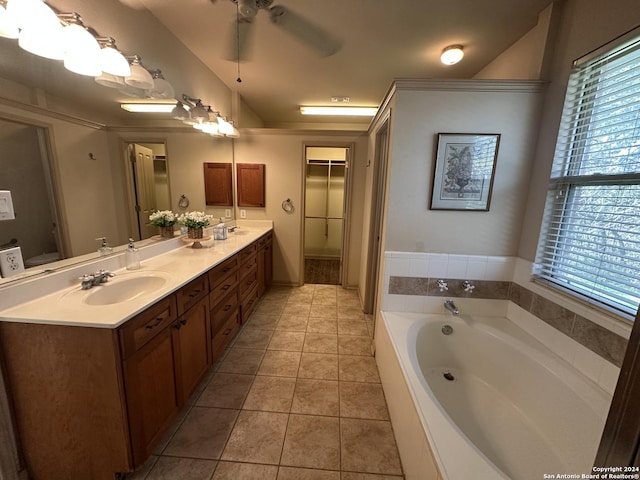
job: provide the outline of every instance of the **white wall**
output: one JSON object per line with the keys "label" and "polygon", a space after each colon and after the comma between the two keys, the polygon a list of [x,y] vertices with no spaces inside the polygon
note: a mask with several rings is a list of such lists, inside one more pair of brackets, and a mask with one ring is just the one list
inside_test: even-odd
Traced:
{"label": "white wall", "polygon": [[[245,131],[240,138],[235,140],[235,159],[237,163],[265,163],[266,191],[266,208],[246,208],[247,219],[271,219],[274,223],[274,283],[297,285],[303,282],[301,233],[304,213],[303,203],[304,145],[347,145],[354,142],[353,158],[351,165],[351,173],[353,181],[351,212],[351,234],[349,238],[348,275],[348,282],[346,286],[353,287],[357,285],[360,271],[361,225],[363,214],[365,172],[366,168],[367,138],[364,133],[343,132],[332,134],[325,132],[299,131],[275,131],[266,129]],[[295,212],[288,214],[282,210],[281,205],[287,198],[291,199],[295,207]]]}

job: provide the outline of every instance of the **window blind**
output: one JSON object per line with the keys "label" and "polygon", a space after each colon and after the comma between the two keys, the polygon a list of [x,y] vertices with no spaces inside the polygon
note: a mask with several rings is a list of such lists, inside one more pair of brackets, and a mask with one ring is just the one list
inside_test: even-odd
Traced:
{"label": "window blind", "polygon": [[634,314],[640,301],[640,37],[582,62],[578,61],[570,75],[554,158],[534,273],[536,277],[592,302],[602,304],[628,314]]}

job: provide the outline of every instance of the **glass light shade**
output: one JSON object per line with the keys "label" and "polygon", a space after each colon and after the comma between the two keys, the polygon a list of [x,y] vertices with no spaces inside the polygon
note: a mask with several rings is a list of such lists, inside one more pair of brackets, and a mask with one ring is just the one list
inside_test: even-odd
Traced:
{"label": "glass light shade", "polygon": [[257,6],[255,0],[237,0],[238,4],[239,12],[242,17],[249,18],[255,17],[258,11]]}
{"label": "glass light shade", "polygon": [[206,133],[212,135],[220,135],[217,123],[211,122],[205,122],[207,123],[203,123],[200,129],[203,133]]}
{"label": "glass light shade", "polygon": [[[117,90],[124,95],[129,97],[140,98],[149,98],[145,89],[137,88],[126,84]],[[126,83],[126,79],[125,80]]]}
{"label": "glass light shade", "polygon": [[99,76],[102,72],[100,58],[100,47],[95,37],[82,26],[78,24],[70,24],[62,29],[64,47],[65,45],[64,64],[65,68],[75,73],[90,76]]}
{"label": "glass light shade", "polygon": [[6,8],[7,12],[17,26],[21,29],[42,28],[47,29],[56,26],[61,28],[60,22],[53,10],[41,0],[9,0]]}
{"label": "glass light shade", "polygon": [[172,118],[176,119],[177,120],[184,120],[189,118],[189,114],[187,110],[186,110],[181,102],[177,102],[175,107],[172,109],[171,114]]}
{"label": "glass light shade", "polygon": [[196,105],[190,112],[191,118],[195,120],[207,120],[209,119],[209,115],[206,108],[202,105],[201,101],[197,101]]}
{"label": "glass light shade", "polygon": [[19,30],[17,24],[12,17],[1,4],[0,7],[0,36],[3,37],[13,39],[17,39],[19,35]]}
{"label": "glass light shade", "polygon": [[174,90],[171,84],[166,80],[162,78],[153,78],[153,87],[147,92],[151,98],[162,99],[174,98],[175,94]]}
{"label": "glass light shade", "polygon": [[218,127],[221,134],[228,136],[232,134],[233,132],[233,125],[220,117],[219,118],[218,123]]}
{"label": "glass light shade", "polygon": [[56,27],[42,28],[36,26],[22,29],[19,34],[18,43],[21,48],[33,54],[46,58],[56,60],[63,60],[65,52],[61,26]]}
{"label": "glass light shade", "polygon": [[127,77],[131,75],[131,69],[129,63],[120,51],[110,46],[105,46],[100,51],[100,64],[103,72],[121,77]]}
{"label": "glass light shade", "polygon": [[443,51],[440,58],[442,63],[446,65],[453,65],[459,62],[463,58],[464,54],[462,46],[458,45],[451,45],[453,46],[446,47]]}
{"label": "glass light shade", "polygon": [[232,124],[232,133],[228,135],[227,136],[231,138],[239,138],[240,136],[239,130]]}
{"label": "glass light shade", "polygon": [[153,86],[153,79],[150,73],[141,65],[135,61],[130,65],[131,71],[131,75],[124,78],[126,84],[132,87],[145,90],[150,90]]}
{"label": "glass light shade", "polygon": [[118,89],[126,87],[126,85],[124,82],[124,77],[120,76],[113,75],[109,73],[104,72],[100,75],[95,77],[95,81],[99,84],[106,87],[113,88],[118,88]]}

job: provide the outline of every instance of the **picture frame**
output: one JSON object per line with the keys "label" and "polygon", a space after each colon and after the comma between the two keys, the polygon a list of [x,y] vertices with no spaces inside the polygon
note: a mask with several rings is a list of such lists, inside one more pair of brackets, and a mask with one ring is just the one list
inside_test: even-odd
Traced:
{"label": "picture frame", "polygon": [[489,211],[501,134],[438,133],[432,187],[432,193],[429,209],[434,210]]}

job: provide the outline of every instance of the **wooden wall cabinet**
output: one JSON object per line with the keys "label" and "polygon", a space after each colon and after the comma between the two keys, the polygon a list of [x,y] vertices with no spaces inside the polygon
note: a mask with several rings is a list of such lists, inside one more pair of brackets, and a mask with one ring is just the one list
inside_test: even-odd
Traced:
{"label": "wooden wall cabinet", "polygon": [[237,183],[238,207],[265,207],[265,164],[236,164],[237,174]]}
{"label": "wooden wall cabinet", "polygon": [[232,164],[228,163],[204,163],[205,202],[207,206],[233,206],[232,173]]}

